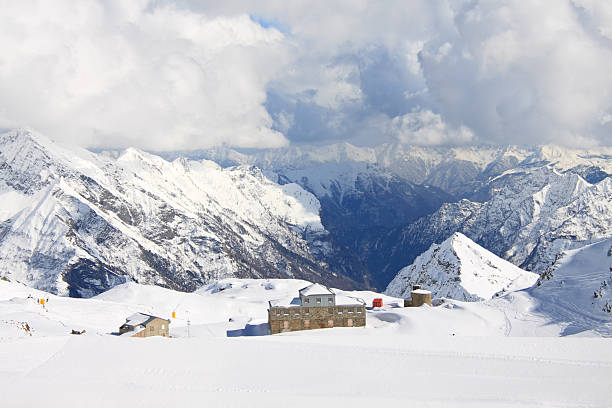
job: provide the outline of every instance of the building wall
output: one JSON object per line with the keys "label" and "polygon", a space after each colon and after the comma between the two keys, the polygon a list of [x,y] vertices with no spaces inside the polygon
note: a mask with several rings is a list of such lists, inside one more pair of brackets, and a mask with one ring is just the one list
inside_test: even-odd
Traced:
{"label": "building wall", "polygon": [[169,325],[170,321],[159,318],[155,318],[146,325],[145,329],[133,335],[132,337],[147,337],[156,336],[169,337]]}
{"label": "building wall", "polygon": [[327,295],[322,295],[300,296],[300,300],[303,308],[307,306],[309,307],[330,306],[335,306],[335,296],[331,294]]}
{"label": "building wall", "polygon": [[308,307],[304,306],[287,308],[279,307],[273,307],[268,310],[269,314],[268,318],[270,329],[272,334],[291,331],[336,327],[356,327],[365,326],[366,322],[366,316],[365,305],[354,305],[352,306],[340,306]]}
{"label": "building wall", "polygon": [[431,293],[425,294],[416,293],[412,292],[411,295],[411,301],[410,306],[414,307],[418,307],[423,305],[424,304],[428,304],[430,307],[432,304],[431,297]]}

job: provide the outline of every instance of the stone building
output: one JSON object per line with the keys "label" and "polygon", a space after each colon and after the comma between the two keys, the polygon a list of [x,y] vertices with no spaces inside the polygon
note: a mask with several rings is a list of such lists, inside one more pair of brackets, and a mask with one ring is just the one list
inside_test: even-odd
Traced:
{"label": "stone building", "polygon": [[328,288],[320,284],[312,284],[299,291],[299,296],[287,299],[273,300],[269,302],[268,321],[272,334],[291,331],[338,327],[352,327],[365,326],[366,320],[365,302],[360,299],[336,294]]}
{"label": "stone building", "polygon": [[119,334],[131,337],[143,337],[158,336],[169,337],[169,328],[170,320],[163,319],[158,317],[140,313],[135,313],[127,318],[125,323],[119,328]]}
{"label": "stone building", "polygon": [[432,306],[432,298],[431,291],[426,290],[422,289],[420,285],[413,285],[413,288],[411,292],[411,299],[404,299],[404,307],[419,307],[425,304]]}

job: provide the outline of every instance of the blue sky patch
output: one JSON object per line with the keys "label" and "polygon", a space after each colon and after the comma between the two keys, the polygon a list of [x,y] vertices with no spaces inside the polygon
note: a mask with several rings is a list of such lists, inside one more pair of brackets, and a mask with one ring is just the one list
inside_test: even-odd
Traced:
{"label": "blue sky patch", "polygon": [[280,22],[276,19],[272,18],[272,19],[261,16],[255,15],[249,15],[250,19],[265,28],[274,28],[281,32],[281,33],[285,34],[289,33],[289,26],[285,24]]}

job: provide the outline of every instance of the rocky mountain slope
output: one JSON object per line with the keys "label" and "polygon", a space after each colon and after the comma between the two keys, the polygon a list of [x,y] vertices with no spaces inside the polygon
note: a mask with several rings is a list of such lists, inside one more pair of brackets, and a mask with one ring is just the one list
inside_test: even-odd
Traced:
{"label": "rocky mountain slope", "polygon": [[462,234],[456,233],[440,244],[434,244],[425,252],[416,258],[413,264],[402,269],[390,283],[385,291],[386,295],[408,298],[413,284],[418,284],[431,291],[434,298],[442,297],[465,301],[478,301],[492,298],[495,294],[522,289],[532,286],[538,278],[536,274],[524,271],[512,264],[496,256],[472,241]]}
{"label": "rocky mountain slope", "polygon": [[441,148],[414,147],[396,144],[365,148],[344,143],[327,146],[302,146],[274,150],[241,152],[221,147],[205,151],[166,153],[163,158],[133,149],[97,154],[87,151],[61,148],[41,136],[27,131],[12,131],[0,137],[0,195],[5,203],[0,210],[0,272],[44,289],[75,296],[90,296],[129,278],[187,291],[218,277],[298,277],[346,288],[385,288],[399,270],[412,263],[418,255],[459,231],[488,250],[522,268],[542,273],[565,249],[577,248],[598,239],[612,236],[611,210],[612,150],[604,148],[593,151],[564,149],[548,146],[531,148],[482,146]]}
{"label": "rocky mountain slope", "polygon": [[442,242],[455,232],[461,232],[501,257],[525,268],[540,271],[553,260],[562,248],[577,247],[595,239],[612,235],[609,220],[605,215],[611,205],[607,191],[612,170],[612,147],[583,150],[546,146],[529,147],[509,146],[420,147],[397,144],[386,144],[375,147],[358,147],[345,143],[326,146],[296,146],[285,149],[241,152],[221,147],[205,151],[174,153],[209,158],[223,165],[246,163],[258,166],[279,175],[279,182],[295,182],[314,194],[321,203],[322,222],[331,233],[332,251],[328,261],[334,270],[351,276],[366,285],[383,289],[400,269],[411,263],[434,242]]}
{"label": "rocky mountain slope", "polygon": [[452,203],[444,204],[439,210],[404,227],[391,231],[374,245],[384,249],[376,255],[382,259],[386,259],[389,265],[398,265],[409,255],[414,258],[429,247],[432,242],[441,242],[456,232],[460,232],[497,255],[524,269],[540,273],[544,271],[564,249],[578,248],[596,240],[612,236],[612,220],[609,216],[612,210],[612,178],[606,178],[592,185],[578,175],[570,172],[561,173],[549,165],[511,170],[491,180],[486,186],[488,199],[482,203],[465,199]]}
{"label": "rocky mountain slope", "polygon": [[42,136],[26,130],[17,130],[0,136],[0,196],[10,205],[4,206],[0,228],[0,274],[51,292],[76,296],[91,296],[128,279],[184,290],[192,290],[210,280],[226,276],[249,277],[298,277],[345,286],[354,285],[349,279],[330,272],[326,264],[315,258],[328,250],[325,240],[328,233],[320,223],[318,199],[295,184],[279,185],[267,179],[259,169],[247,166],[224,169],[209,161],[190,161],[182,159],[168,162],[156,156],[132,149],[125,150],[116,160],[82,150],[65,150]]}

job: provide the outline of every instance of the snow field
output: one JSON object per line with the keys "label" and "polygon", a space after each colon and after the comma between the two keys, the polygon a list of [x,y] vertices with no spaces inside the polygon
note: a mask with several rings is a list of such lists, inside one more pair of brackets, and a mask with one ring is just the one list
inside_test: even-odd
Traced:
{"label": "snow field", "polygon": [[[608,338],[557,337],[566,326],[534,311],[534,303],[525,290],[485,302],[446,301],[439,307],[403,308],[399,299],[367,291],[338,293],[363,298],[369,305],[374,297],[382,297],[385,307],[368,311],[366,328],[338,328],[262,336],[268,300],[294,295],[310,282],[294,280],[255,280],[226,279],[189,294],[127,282],[91,299],[58,298],[14,282],[0,281],[0,393],[4,406],[23,407],[42,405],[47,407],[170,406],[214,405],[219,406],[307,406],[318,403],[361,407],[406,404],[434,407],[607,407],[612,383],[612,346]],[[170,325],[172,338],[135,339],[108,335],[136,311],[168,318],[174,310],[178,315]],[[28,321],[32,336],[2,321]],[[27,295],[50,298],[45,310]],[[87,330],[85,335],[71,336],[70,329]],[[186,337],[188,317],[191,338]],[[581,335],[597,336],[597,332],[585,332]]]}
{"label": "snow field", "polygon": [[422,406],[533,407],[602,407],[609,406],[610,375],[612,364],[608,341],[603,339],[451,338],[412,337],[379,341],[377,337],[334,336],[321,331],[306,334],[227,339],[216,338],[128,339],[105,336],[86,336],[69,338],[29,339],[4,343],[0,354],[10,365],[3,365],[0,375],[3,400],[13,407],[44,405],[62,407],[87,405],[92,407],[123,406],[185,406],[208,404],[227,407],[240,406],[306,406],[319,402],[343,406],[418,404]]}

